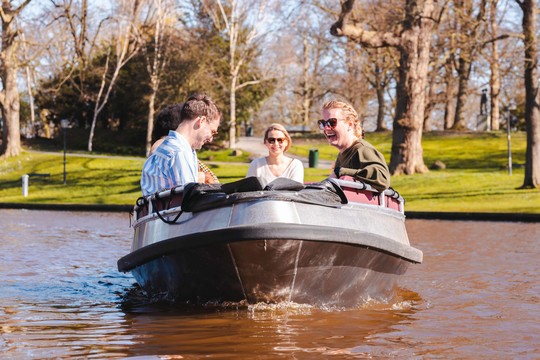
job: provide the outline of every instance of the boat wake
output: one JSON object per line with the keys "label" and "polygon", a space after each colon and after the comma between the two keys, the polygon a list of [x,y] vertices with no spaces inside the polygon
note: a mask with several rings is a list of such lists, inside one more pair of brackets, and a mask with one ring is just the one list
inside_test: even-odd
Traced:
{"label": "boat wake", "polygon": [[384,300],[378,299],[366,299],[362,304],[352,308],[333,305],[319,305],[303,304],[287,301],[272,303],[259,302],[251,305],[245,300],[236,302],[226,301],[221,302],[215,301],[197,304],[183,301],[178,301],[168,293],[148,293],[135,282],[132,287],[125,290],[120,296],[119,307],[126,313],[141,313],[171,311],[185,312],[189,313],[200,312],[233,311],[244,310],[253,317],[268,316],[278,316],[282,314],[305,315],[318,311],[329,312],[338,312],[354,310],[379,311],[415,311],[427,306],[419,294],[407,289],[398,287],[392,297]]}

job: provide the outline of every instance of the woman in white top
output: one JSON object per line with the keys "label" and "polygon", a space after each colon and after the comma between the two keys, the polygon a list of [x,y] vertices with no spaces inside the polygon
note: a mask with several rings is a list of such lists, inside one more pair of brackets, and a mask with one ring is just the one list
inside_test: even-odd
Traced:
{"label": "woman in white top", "polygon": [[291,145],[291,137],[285,128],[279,124],[272,124],[266,130],[264,136],[264,142],[269,152],[268,156],[255,159],[251,162],[246,177],[255,176],[260,178],[264,187],[272,181],[279,177],[289,178],[303,184],[304,180],[304,167],[300,160],[291,158],[284,155]]}

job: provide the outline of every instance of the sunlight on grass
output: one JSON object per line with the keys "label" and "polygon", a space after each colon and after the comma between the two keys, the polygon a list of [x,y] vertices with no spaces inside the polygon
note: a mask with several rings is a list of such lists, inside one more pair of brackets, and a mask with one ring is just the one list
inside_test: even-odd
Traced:
{"label": "sunlight on grass", "polygon": [[[425,174],[392,177],[392,187],[401,193],[406,200],[406,210],[412,211],[540,213],[540,190],[516,190],[523,183],[523,166],[526,140],[524,133],[512,133],[513,175],[509,177],[506,167],[507,156],[506,136],[503,132],[476,134],[434,133],[425,134],[423,142],[425,162],[428,166],[436,160],[442,160],[447,166],[446,170],[431,171]],[[51,154],[24,152],[21,156],[0,161],[0,194],[1,202],[104,204],[132,205],[141,194],[139,182],[144,158],[124,157],[97,158],[75,155],[67,157],[67,184],[63,185],[63,153]],[[222,150],[215,152],[209,151],[201,152],[200,156],[224,183],[242,179],[247,172],[250,153],[244,152],[239,156],[232,156],[230,150]],[[338,151],[323,140],[295,140],[289,152],[308,158],[309,149],[318,149],[320,159],[334,160]],[[384,153],[388,162],[390,157],[391,133],[368,133],[365,138]],[[321,181],[329,175],[330,169],[305,168],[305,182]],[[21,178],[22,174],[37,174],[42,176],[31,176],[29,182],[29,196],[25,198],[22,194]]]}
{"label": "sunlight on grass", "polygon": [[406,200],[406,209],[417,211],[483,212],[511,212],[540,213],[540,192],[536,190],[516,190],[523,182],[523,170],[519,169],[510,176],[504,171],[460,171],[456,170],[440,171],[433,171],[427,174],[417,174],[410,176],[400,176],[392,178],[392,187],[400,192]]}

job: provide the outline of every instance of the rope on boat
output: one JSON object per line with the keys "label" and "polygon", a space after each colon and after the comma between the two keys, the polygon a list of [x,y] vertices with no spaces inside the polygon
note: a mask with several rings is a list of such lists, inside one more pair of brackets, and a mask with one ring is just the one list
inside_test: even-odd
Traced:
{"label": "rope on boat", "polygon": [[174,187],[169,190],[162,192],[158,192],[153,196],[149,199],[152,203],[153,208],[157,210],[156,213],[160,220],[162,220],[164,223],[172,225],[177,224],[178,219],[179,219],[183,212],[182,208],[172,221],[165,218],[161,214],[159,209],[157,207],[155,201],[158,200],[164,200],[168,199],[168,204],[162,208],[166,209],[170,208],[172,197],[171,195],[174,194],[177,188],[183,188],[183,186],[177,186],[179,187]]}
{"label": "rope on boat", "polygon": [[176,217],[172,220],[168,220],[163,217],[160,212],[161,211],[157,211],[156,213],[160,220],[162,220],[164,223],[172,225],[177,224],[177,220],[179,219],[183,212],[183,210],[180,210]]}

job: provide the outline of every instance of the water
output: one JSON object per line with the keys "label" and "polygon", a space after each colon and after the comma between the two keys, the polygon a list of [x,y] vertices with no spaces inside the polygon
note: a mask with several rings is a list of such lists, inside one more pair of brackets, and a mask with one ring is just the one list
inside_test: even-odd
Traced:
{"label": "water", "polygon": [[540,224],[419,220],[407,220],[410,241],[424,252],[425,263],[411,267],[401,279],[395,298],[385,304],[375,303],[353,310],[319,309],[289,304],[232,308],[178,308],[165,304],[153,304],[142,298],[130,275],[116,272],[116,260],[130,250],[132,232],[127,214],[9,210],[0,210],[0,358],[19,359],[76,358],[197,359],[204,357],[219,359],[327,359],[540,359],[540,228]]}

